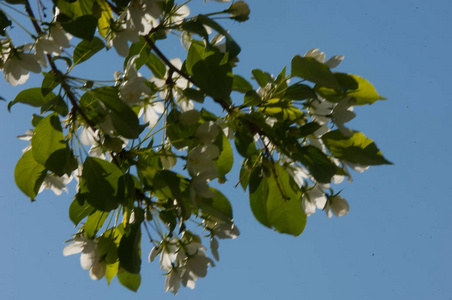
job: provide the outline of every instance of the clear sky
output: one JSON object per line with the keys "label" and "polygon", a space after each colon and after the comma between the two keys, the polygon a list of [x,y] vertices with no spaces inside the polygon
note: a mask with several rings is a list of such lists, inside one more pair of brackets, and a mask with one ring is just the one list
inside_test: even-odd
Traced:
{"label": "clear sky", "polygon": [[[362,174],[354,174],[354,183],[345,185],[342,194],[350,203],[350,212],[346,217],[329,219],[320,211],[310,217],[304,233],[296,238],[271,231],[258,223],[250,211],[247,195],[239,188],[230,188],[238,179],[237,173],[229,177],[230,184],[222,188],[233,204],[235,221],[241,232],[239,239],[220,241],[220,260],[215,268],[210,269],[207,277],[198,281],[195,289],[180,288],[178,299],[450,299],[452,295],[452,184],[450,180],[451,162],[452,97],[450,92],[452,64],[450,57],[452,50],[452,2],[448,0],[425,1],[387,0],[373,1],[351,0],[336,1],[316,0],[248,0],[252,13],[248,22],[231,24],[231,33],[242,46],[241,61],[236,72],[247,78],[251,77],[250,69],[257,68],[276,74],[297,54],[303,55],[310,48],[320,48],[327,56],[346,55],[337,71],[360,74],[374,84],[380,94],[389,99],[357,110],[358,117],[348,124],[373,139],[393,166],[374,167]],[[31,114],[39,112],[21,105],[14,106],[11,114],[6,111],[6,102],[0,102],[0,138],[2,145],[0,152],[0,225],[2,236],[0,251],[0,299],[175,299],[171,293],[164,293],[164,279],[157,264],[148,264],[146,258],[150,245],[143,246],[142,285],[137,293],[129,292],[114,279],[109,288],[105,280],[95,283],[81,267],[78,255],[63,257],[64,242],[75,230],[67,215],[72,194],[56,197],[49,191],[40,194],[34,204],[14,186],[13,170],[26,143],[15,138],[30,128]],[[10,101],[18,91],[0,80],[0,95]],[[31,80],[25,87],[38,86],[38,82]],[[196,0],[193,10],[202,5],[202,0]],[[205,6],[220,7],[218,3],[207,2]]]}

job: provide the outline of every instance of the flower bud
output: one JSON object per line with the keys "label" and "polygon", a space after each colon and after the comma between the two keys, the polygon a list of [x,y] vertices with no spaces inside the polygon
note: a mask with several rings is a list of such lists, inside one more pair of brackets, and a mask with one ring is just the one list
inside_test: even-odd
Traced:
{"label": "flower bud", "polygon": [[236,1],[231,5],[227,11],[231,14],[231,18],[237,21],[242,22],[243,22],[249,19],[250,10],[248,5],[246,2],[242,1]]}

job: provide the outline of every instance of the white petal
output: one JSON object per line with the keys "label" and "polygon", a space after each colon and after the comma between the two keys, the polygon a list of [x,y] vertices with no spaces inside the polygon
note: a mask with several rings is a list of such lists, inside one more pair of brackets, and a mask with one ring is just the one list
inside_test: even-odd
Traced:
{"label": "white petal", "polygon": [[96,263],[98,258],[97,251],[96,249],[96,251],[86,252],[82,252],[80,259],[81,265],[84,270],[88,270]]}
{"label": "white petal", "polygon": [[155,258],[159,254],[161,250],[161,246],[159,245],[155,245],[157,246],[154,246],[149,255],[148,260],[150,262],[152,262]]}
{"label": "white petal", "polygon": [[63,250],[63,255],[66,256],[76,254],[82,252],[83,248],[84,242],[79,241],[75,241],[72,243],[67,245]]}
{"label": "white petal", "polygon": [[334,56],[327,60],[325,63],[329,68],[334,68],[338,66],[342,61],[344,58],[344,56],[340,55],[336,56]]}
{"label": "white petal", "polygon": [[218,262],[219,260],[219,255],[218,251],[219,245],[217,238],[216,240],[215,237],[211,237],[210,242],[210,248],[213,256]]}
{"label": "white petal", "polygon": [[105,276],[106,270],[106,264],[105,262],[102,262],[94,264],[90,270],[90,278],[93,280],[99,280]]}

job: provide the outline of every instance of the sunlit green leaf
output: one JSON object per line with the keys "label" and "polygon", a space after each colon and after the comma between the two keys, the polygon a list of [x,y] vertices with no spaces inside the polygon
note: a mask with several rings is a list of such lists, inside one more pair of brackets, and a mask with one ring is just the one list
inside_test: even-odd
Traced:
{"label": "sunlit green leaf", "polygon": [[109,214],[110,213],[106,212],[97,210],[95,211],[89,215],[84,226],[85,232],[88,238],[94,238],[97,232],[103,225],[105,221]]}
{"label": "sunlit green leaf", "polygon": [[41,186],[46,175],[47,170],[44,166],[40,164],[33,158],[32,151],[30,150],[23,154],[17,163],[14,171],[14,175],[15,181],[20,190],[33,200],[36,196]]}
{"label": "sunlit green leaf", "polygon": [[384,158],[382,154],[373,141],[360,132],[355,132],[349,137],[342,134],[338,129],[327,133],[322,136],[322,139],[326,146],[334,156],[345,161],[352,163],[366,166],[370,165],[392,164]]}
{"label": "sunlit green leaf", "polygon": [[[105,277],[107,280],[108,285],[110,285],[111,281],[116,275],[118,273],[119,265],[119,261],[116,262],[112,264],[107,264],[106,268]],[[123,279],[124,281],[128,281],[124,278]]]}
{"label": "sunlit green leaf", "polygon": [[38,123],[33,132],[33,136],[31,140],[32,150],[33,156],[35,160],[59,176],[63,175],[64,173],[69,174],[77,167],[77,162],[73,156],[72,152],[69,148],[64,138],[60,122],[57,115],[54,113],[49,115]]}
{"label": "sunlit green leaf", "polygon": [[76,197],[71,204],[69,208],[69,216],[71,220],[74,224],[76,226],[86,217],[91,214],[94,210],[94,206],[93,208],[89,203],[85,201],[81,206],[80,202],[82,202]]}
{"label": "sunlit green leaf", "polygon": [[75,48],[73,54],[73,58],[74,64],[79,64],[87,60],[95,54],[104,48],[105,46],[101,39],[97,38],[98,37],[94,37],[90,40],[84,40],[79,43]]}
{"label": "sunlit green leaf", "polygon": [[101,12],[98,21],[98,30],[99,34],[103,37],[105,37],[113,17],[110,7],[110,6],[106,0],[95,0],[98,5],[97,14],[99,14],[99,9]]}
{"label": "sunlit green leaf", "polygon": [[44,96],[43,95],[41,91],[41,88],[31,88],[22,91],[18,93],[13,101],[8,103],[8,110],[10,110],[12,106],[16,103],[22,103],[30,105],[34,107],[40,107],[45,104],[51,100],[55,98],[55,94],[51,92]]}
{"label": "sunlit green leaf", "polygon": [[282,233],[287,233],[296,236],[300,235],[303,231],[306,224],[307,217],[302,208],[301,203],[301,191],[294,189],[294,183],[287,171],[282,167],[278,165],[275,165],[276,178],[274,174],[268,179],[268,187],[269,191],[267,201],[267,214],[268,222],[278,231]]}
{"label": "sunlit green leaf", "polygon": [[218,172],[218,181],[223,182],[226,180],[225,175],[230,172],[233,166],[233,155],[232,148],[227,137],[221,131],[215,142],[215,146],[216,144],[220,150],[220,154],[215,162]]}
{"label": "sunlit green leaf", "polygon": [[283,99],[270,99],[264,104],[260,106],[258,110],[266,115],[282,120],[287,120],[293,122],[304,117],[304,113],[297,108],[292,105],[291,102]]}
{"label": "sunlit green leaf", "polygon": [[383,100],[387,99],[381,96],[380,96],[374,87],[370,82],[363,78],[357,75],[350,75],[355,79],[358,84],[358,88],[355,90],[351,90],[347,91],[347,95],[353,97],[356,101],[355,105],[359,105],[372,104],[378,100]]}
{"label": "sunlit green leaf", "polygon": [[146,62],[146,66],[148,67],[157,78],[164,79],[166,74],[166,67],[162,60],[156,56],[156,55],[151,52],[148,57]]}
{"label": "sunlit green leaf", "polygon": [[121,269],[117,272],[117,276],[120,283],[127,288],[131,290],[136,292],[138,290],[141,283],[141,275],[127,272],[126,270]]}
{"label": "sunlit green leaf", "polygon": [[256,169],[251,175],[250,180],[250,187],[249,196],[251,209],[256,219],[262,224],[267,227],[271,228],[272,226],[268,219],[267,201],[269,192],[269,188],[267,178],[262,178],[261,175],[256,173]]}

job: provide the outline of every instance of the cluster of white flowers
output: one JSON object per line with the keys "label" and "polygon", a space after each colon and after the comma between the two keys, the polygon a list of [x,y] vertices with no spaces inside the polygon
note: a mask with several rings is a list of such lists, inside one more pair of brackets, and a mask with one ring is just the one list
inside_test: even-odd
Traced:
{"label": "cluster of white flowers", "polygon": [[195,283],[199,277],[205,277],[209,266],[214,266],[214,262],[206,255],[206,248],[202,245],[200,237],[191,233],[190,231],[185,231],[181,238],[166,238],[162,240],[160,244],[156,245],[151,251],[149,255],[149,262],[152,262],[160,253],[160,268],[166,272],[165,291],[170,291],[176,295],[181,284],[192,289],[195,287]]}
{"label": "cluster of white flowers", "polygon": [[97,240],[93,240],[79,234],[72,239],[68,241],[73,241],[65,247],[63,251],[63,255],[66,256],[81,253],[80,259],[81,265],[84,270],[90,270],[90,277],[94,280],[98,280],[104,277],[106,270],[106,262],[100,260],[99,255],[97,248]]}
{"label": "cluster of white flowers", "polygon": [[[325,211],[330,219],[333,214],[339,217],[343,216],[349,212],[349,206],[346,200],[340,196],[328,196],[327,192],[330,188],[330,184],[318,183],[309,173],[306,169],[297,165],[291,165],[289,171],[297,184],[303,191],[302,202],[302,207],[307,216],[314,214],[317,208]],[[331,130],[331,123],[337,127],[345,136],[351,135],[352,131],[343,125],[354,118],[355,114],[349,97],[346,97],[337,103],[330,102],[318,95],[315,99],[311,99],[308,110],[312,120],[319,124],[321,127],[315,131],[313,135],[308,136],[309,144],[319,149],[323,152],[328,155],[326,148],[321,138],[323,135]],[[306,52],[305,57],[311,57],[322,63],[326,64],[330,68],[334,68],[338,66],[344,58],[344,56],[334,56],[327,60],[325,54],[318,49],[312,49]],[[353,169],[361,172],[368,168],[368,166],[359,166],[343,162]],[[332,179],[332,183],[337,184],[341,183],[345,177],[344,175],[335,175]],[[339,166],[339,160],[332,157],[333,162]],[[311,182],[314,184],[305,184],[305,182]]]}
{"label": "cluster of white flowers", "polygon": [[212,216],[208,216],[203,222],[205,229],[211,232],[210,239],[210,247],[212,254],[217,261],[219,261],[219,257],[218,248],[219,246],[217,238],[222,239],[233,239],[237,238],[240,234],[239,229],[235,225],[232,220],[228,221],[219,219]]}
{"label": "cluster of white flowers", "polygon": [[30,72],[37,73],[41,72],[41,67],[46,68],[47,66],[46,54],[59,55],[63,50],[63,48],[68,48],[71,35],[63,31],[61,25],[55,22],[49,25],[48,31],[39,36],[34,44],[28,44],[18,47],[13,46],[8,39],[1,39],[0,42],[1,49],[0,54],[0,68],[3,72],[5,80],[13,86],[23,84],[28,80]]}

